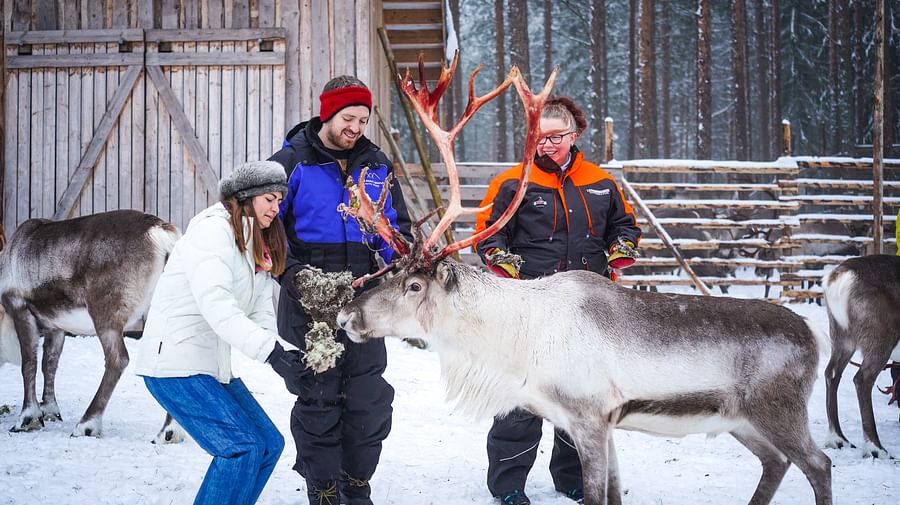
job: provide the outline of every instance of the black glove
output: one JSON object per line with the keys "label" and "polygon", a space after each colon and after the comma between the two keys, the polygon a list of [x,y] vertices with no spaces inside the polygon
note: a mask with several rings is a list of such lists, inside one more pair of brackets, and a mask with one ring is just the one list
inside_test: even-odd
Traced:
{"label": "black glove", "polygon": [[300,264],[296,264],[283,272],[280,278],[280,282],[288,295],[292,299],[299,302],[300,294],[297,289],[295,281],[297,273],[304,268],[305,265]]}
{"label": "black glove", "polygon": [[293,380],[298,376],[304,374],[309,371],[303,362],[301,352],[298,350],[286,351],[277,341],[273,350],[266,360],[279,375],[287,381],[288,379]]}

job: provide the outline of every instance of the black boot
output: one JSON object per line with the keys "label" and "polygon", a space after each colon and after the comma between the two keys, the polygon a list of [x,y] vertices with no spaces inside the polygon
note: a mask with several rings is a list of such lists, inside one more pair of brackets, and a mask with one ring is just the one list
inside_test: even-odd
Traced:
{"label": "black boot", "polygon": [[346,475],[341,482],[341,503],[344,505],[374,505],[370,498],[371,490],[368,480],[360,480]]}
{"label": "black boot", "polygon": [[307,488],[307,492],[310,505],[339,505],[338,488],[336,481],[322,480],[316,480],[306,479]]}

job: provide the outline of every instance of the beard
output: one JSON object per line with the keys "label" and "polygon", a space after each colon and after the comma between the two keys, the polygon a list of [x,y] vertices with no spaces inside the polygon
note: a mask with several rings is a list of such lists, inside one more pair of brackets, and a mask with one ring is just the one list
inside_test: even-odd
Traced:
{"label": "beard", "polygon": [[359,138],[358,136],[351,140],[342,135],[342,130],[337,130],[329,125],[324,132],[325,136],[329,143],[342,149],[347,150],[352,149]]}

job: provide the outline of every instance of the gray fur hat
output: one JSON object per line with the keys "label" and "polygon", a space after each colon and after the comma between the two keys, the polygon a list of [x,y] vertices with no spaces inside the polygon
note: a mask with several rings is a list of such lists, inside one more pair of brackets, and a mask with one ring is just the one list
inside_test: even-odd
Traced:
{"label": "gray fur hat", "polygon": [[254,161],[239,165],[228,175],[219,181],[219,190],[222,201],[233,197],[240,201],[259,195],[272,192],[278,192],[287,195],[286,173],[284,168],[280,163],[272,161]]}

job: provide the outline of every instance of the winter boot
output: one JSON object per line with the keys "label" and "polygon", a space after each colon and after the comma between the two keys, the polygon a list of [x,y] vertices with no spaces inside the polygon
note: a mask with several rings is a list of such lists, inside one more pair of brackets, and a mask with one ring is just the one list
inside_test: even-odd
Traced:
{"label": "winter boot", "polygon": [[584,494],[582,489],[574,488],[562,494],[579,504],[584,504]]}
{"label": "winter boot", "polygon": [[306,479],[307,488],[307,492],[310,505],[339,505],[338,488],[336,481],[322,480],[314,480]]}
{"label": "winter boot", "polygon": [[503,493],[499,496],[500,502],[503,505],[531,505],[530,499],[526,496],[524,492],[520,490],[514,490],[509,492]]}
{"label": "winter boot", "polygon": [[341,482],[341,504],[346,505],[374,505],[370,498],[371,490],[368,480],[361,480],[345,475]]}

